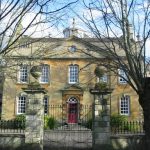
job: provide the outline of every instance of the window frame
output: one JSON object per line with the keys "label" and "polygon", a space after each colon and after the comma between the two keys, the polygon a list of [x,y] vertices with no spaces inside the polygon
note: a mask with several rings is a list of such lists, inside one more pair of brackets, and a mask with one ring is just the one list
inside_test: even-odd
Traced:
{"label": "window frame", "polygon": [[[42,71],[41,75],[39,79],[39,83],[44,84],[48,84],[50,79],[49,80],[50,76],[49,73],[50,75],[50,66],[47,64],[43,64],[42,66],[41,64],[42,70]],[[46,67],[47,69],[47,73],[45,74],[47,74],[46,76],[43,72],[43,67]],[[44,79],[42,82],[42,76]],[[45,80],[46,78],[47,80],[46,82]],[[44,70],[44,72],[45,72],[45,71]],[[44,74],[45,75],[43,75],[43,74]]]}
{"label": "window frame", "polygon": [[[16,114],[18,115],[27,113],[26,112],[26,106],[27,96],[25,95],[19,95],[17,98],[17,111]],[[24,108],[20,102],[19,102],[21,97],[22,97],[26,98],[23,100],[26,101],[22,104],[24,104]],[[24,112],[21,111],[21,109],[24,109]],[[20,103],[21,106],[19,106]]]}
{"label": "window frame", "polygon": [[[18,77],[18,83],[20,83],[24,84],[28,83],[29,76],[28,71],[29,71],[28,66],[29,65],[24,64],[19,66]],[[21,79],[24,75],[24,79],[25,77],[24,73],[25,74],[23,71],[21,74],[21,71],[22,67],[26,67],[26,81],[21,80]]]}
{"label": "window frame", "polygon": [[[76,64],[72,64],[68,66],[68,75],[69,79],[68,77],[68,83],[71,84],[75,84],[79,82],[79,65]],[[71,67],[73,67],[72,73],[73,71],[72,75],[71,73]],[[75,71],[76,71],[78,72],[73,72]],[[75,69],[76,68],[78,69]],[[72,78],[72,79],[71,80],[71,78]],[[73,82],[73,80],[74,80],[74,81]]]}
{"label": "window frame", "polygon": [[[119,82],[119,84],[127,84],[127,81],[126,80],[127,80],[127,77],[123,69],[118,69],[118,75],[120,76],[118,77],[118,82]],[[126,80],[125,79],[126,79]]]}
{"label": "window frame", "polygon": [[124,95],[120,98],[119,105],[119,111],[120,115],[129,116],[130,114],[130,96],[128,95]]}
{"label": "window frame", "polygon": [[[48,106],[49,106],[49,97],[47,96],[44,97],[44,99],[43,99],[43,104],[44,104],[44,115],[48,115],[49,112],[49,109],[48,108],[49,108]],[[45,113],[45,109],[47,111],[47,113]],[[45,103],[45,99],[47,102]],[[45,104],[47,104],[45,105]]]}

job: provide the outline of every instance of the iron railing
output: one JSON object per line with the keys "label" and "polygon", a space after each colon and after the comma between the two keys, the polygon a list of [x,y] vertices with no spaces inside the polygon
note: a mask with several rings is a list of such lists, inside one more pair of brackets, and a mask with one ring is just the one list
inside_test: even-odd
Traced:
{"label": "iron railing", "polygon": [[49,105],[48,108],[49,111],[48,114],[45,115],[44,124],[46,130],[49,129],[68,129],[72,130],[77,129],[81,130],[88,129],[92,129],[92,106],[90,105],[82,105],[78,106],[77,115],[77,122],[73,124],[69,123],[68,122],[68,108],[66,106],[60,105]]}
{"label": "iron railing", "polygon": [[111,128],[111,134],[144,134],[143,123],[143,121],[127,121],[117,122],[113,121],[115,122],[110,122]]}
{"label": "iron railing", "polygon": [[16,133],[23,133],[25,128],[25,122],[24,121],[10,120],[0,120],[0,133],[9,133],[7,132]]}

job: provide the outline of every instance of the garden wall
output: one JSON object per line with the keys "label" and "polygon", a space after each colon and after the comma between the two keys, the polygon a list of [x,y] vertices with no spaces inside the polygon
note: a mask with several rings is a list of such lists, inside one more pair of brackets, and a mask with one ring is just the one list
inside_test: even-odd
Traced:
{"label": "garden wall", "polygon": [[[140,140],[143,136],[143,134],[135,135],[136,134],[132,134],[130,135],[111,135],[111,144],[112,145],[108,146],[108,150],[135,150],[136,147]],[[21,148],[22,150],[26,150],[28,146],[31,148],[30,145],[25,145],[25,137],[23,133],[0,133],[0,150],[12,150],[14,149],[19,150]],[[96,150],[99,149],[104,146],[104,147],[107,145],[99,145]]]}
{"label": "garden wall", "polygon": [[18,147],[19,147],[25,143],[25,138],[24,134],[20,134],[19,132],[19,134],[15,133],[0,133],[0,148],[1,150],[6,149],[14,149]]}
{"label": "garden wall", "polygon": [[111,144],[114,150],[119,150],[123,149],[128,150],[135,150],[140,140],[143,136],[145,134],[134,135],[136,134],[133,134],[129,135],[115,135],[111,136]]}

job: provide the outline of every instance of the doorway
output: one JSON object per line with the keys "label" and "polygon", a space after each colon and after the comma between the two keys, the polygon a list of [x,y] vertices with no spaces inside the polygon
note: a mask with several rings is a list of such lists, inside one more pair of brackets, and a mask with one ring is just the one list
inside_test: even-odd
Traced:
{"label": "doorway", "polygon": [[78,121],[78,102],[76,98],[72,97],[68,100],[68,123],[77,123]]}

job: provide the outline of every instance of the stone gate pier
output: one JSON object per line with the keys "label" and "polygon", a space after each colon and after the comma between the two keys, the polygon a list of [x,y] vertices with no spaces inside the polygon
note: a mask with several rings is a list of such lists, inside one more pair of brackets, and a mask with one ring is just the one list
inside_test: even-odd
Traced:
{"label": "stone gate pier", "polygon": [[41,70],[40,66],[33,66],[30,72],[32,76],[31,81],[33,81],[28,84],[27,88],[23,88],[23,90],[26,94],[27,95],[26,108],[26,120],[25,137],[25,144],[29,144],[34,145],[35,149],[38,150],[43,150],[43,145],[44,127],[44,103],[43,101],[45,93],[46,95],[46,90],[39,85],[38,79],[40,75]]}
{"label": "stone gate pier", "polygon": [[91,89],[90,93],[94,95],[94,99],[93,122],[93,149],[95,150],[99,150],[100,148],[104,148],[110,145],[110,102],[109,95],[110,95],[112,91],[111,89],[103,91],[101,91],[97,89]]}

